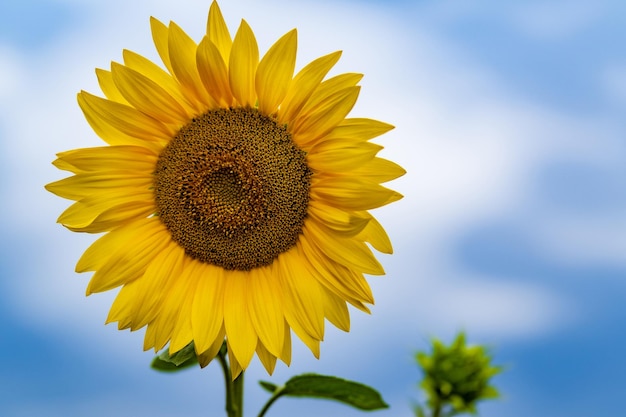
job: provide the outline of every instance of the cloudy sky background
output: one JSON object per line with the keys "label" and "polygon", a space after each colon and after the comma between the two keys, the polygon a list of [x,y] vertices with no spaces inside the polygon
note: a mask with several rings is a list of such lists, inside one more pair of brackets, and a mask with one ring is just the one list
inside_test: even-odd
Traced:
{"label": "cloudy sky background", "polygon": [[[471,342],[488,344],[506,371],[494,380],[504,398],[481,405],[482,417],[565,416],[616,416],[623,411],[625,359],[626,233],[626,5],[620,0],[539,0],[510,2],[451,0],[342,1],[230,0],[220,5],[233,34],[243,16],[257,34],[262,54],[281,35],[296,26],[299,32],[298,69],[314,58],[339,49],[345,52],[334,72],[365,72],[360,100],[352,115],[388,120],[397,128],[380,139],[385,156],[402,164],[409,174],[392,184],[406,199],[376,212],[393,239],[396,254],[380,257],[389,274],[370,279],[377,300],[371,316],[354,311],[349,335],[328,327],[319,362],[297,341],[291,368],[279,365],[269,378],[256,360],[247,374],[246,411],[252,417],[268,396],[254,382],[260,378],[279,383],[303,371],[332,374],[370,384],[380,390],[392,408],[371,415],[410,417],[411,402],[421,398],[416,385],[420,377],[412,355],[434,336],[449,341],[457,330],[465,329]],[[192,416],[223,415],[223,390],[219,366],[162,376],[147,368],[153,354],[141,352],[143,332],[121,332],[103,323],[115,293],[83,297],[88,277],[73,273],[74,264],[94,236],[69,233],[54,221],[69,203],[45,192],[42,185],[65,176],[49,164],[59,150],[100,145],[84,120],[74,97],[79,90],[98,91],[94,67],[108,68],[111,60],[120,61],[123,47],[157,60],[150,36],[148,16],[177,21],[196,41],[202,37],[209,1],[29,0],[0,3],[0,215],[2,231],[0,258],[0,414],[8,416]],[[342,405],[320,401],[282,399],[268,415],[363,415]]]}

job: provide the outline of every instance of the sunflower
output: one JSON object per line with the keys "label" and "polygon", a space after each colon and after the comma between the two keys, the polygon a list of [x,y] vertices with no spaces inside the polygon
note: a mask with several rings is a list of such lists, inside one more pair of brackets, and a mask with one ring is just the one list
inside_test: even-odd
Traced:
{"label": "sunflower", "polygon": [[244,19],[232,39],[216,1],[210,7],[206,34],[198,45],[178,26],[151,19],[152,37],[165,69],[138,54],[124,50],[123,64],[112,62],[110,70],[95,70],[105,99],[81,90],[77,101],[91,127],[108,145],[60,152],[53,165],[74,175],[45,186],[54,194],[75,201],[57,221],[74,232],[105,233],[87,249],[77,263],[76,272],[95,271],[86,289],[87,295],[120,288],[106,322],[117,322],[120,329],[135,330],[146,327],[144,349],[160,350],[168,344],[171,355],[193,341],[202,366],[208,364],[226,339],[233,378],[248,366],[255,353],[270,374],[278,359],[290,364],[292,330],[318,358],[326,320],[345,332],[349,330],[348,304],[366,312],[374,297],[363,274],[380,275],[385,273],[369,247],[388,254],[393,250],[384,230],[368,211],[400,199],[401,194],[379,185],[403,175],[405,171],[393,162],[375,156],[383,147],[368,141],[392,129],[392,125],[365,118],[346,118],[359,96],[361,74],[349,73],[326,78],[342,53],[335,52],[312,61],[294,76],[297,42],[296,29],[279,38],[260,60],[255,36]]}

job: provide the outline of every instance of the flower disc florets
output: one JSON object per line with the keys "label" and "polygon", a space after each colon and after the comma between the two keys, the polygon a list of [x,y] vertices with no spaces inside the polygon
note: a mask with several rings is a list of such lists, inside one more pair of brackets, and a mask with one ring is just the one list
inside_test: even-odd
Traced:
{"label": "flower disc florets", "polygon": [[181,129],[160,155],[155,172],[155,193],[158,215],[171,233],[173,240],[183,247],[188,255],[196,259],[232,270],[248,270],[271,263],[278,255],[294,246],[302,229],[307,212],[311,172],[306,163],[305,153],[294,144],[289,133],[272,119],[251,108],[214,109],[194,119]]}

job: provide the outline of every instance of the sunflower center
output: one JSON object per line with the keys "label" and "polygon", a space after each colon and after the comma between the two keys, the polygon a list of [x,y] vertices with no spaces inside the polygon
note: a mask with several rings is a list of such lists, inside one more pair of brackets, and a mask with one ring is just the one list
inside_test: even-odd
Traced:
{"label": "sunflower center", "polygon": [[278,255],[294,246],[302,229],[307,212],[311,172],[306,162],[305,153],[295,145],[288,131],[274,120],[251,108],[214,109],[194,119],[180,130],[159,156],[154,176],[155,198],[158,214],[176,242],[193,258],[231,270],[247,270],[270,264]]}

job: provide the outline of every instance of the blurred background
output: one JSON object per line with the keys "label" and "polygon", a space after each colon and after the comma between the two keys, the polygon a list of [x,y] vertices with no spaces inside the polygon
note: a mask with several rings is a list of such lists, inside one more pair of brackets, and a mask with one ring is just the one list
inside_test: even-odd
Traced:
{"label": "blurred background", "polygon": [[[268,396],[255,384],[259,378],[279,383],[300,372],[330,374],[367,383],[379,390],[392,408],[371,415],[410,417],[412,403],[422,399],[416,385],[421,377],[413,357],[434,336],[449,342],[457,331],[466,330],[469,342],[488,345],[505,372],[493,379],[504,398],[481,404],[482,417],[597,417],[622,415],[626,365],[626,307],[626,4],[620,0],[528,0],[524,1],[468,0],[223,0],[220,5],[233,34],[244,17],[257,35],[261,53],[290,28],[299,28],[298,69],[318,56],[340,49],[345,53],[333,72],[364,72],[360,101],[350,115],[375,118],[394,124],[396,129],[380,138],[384,156],[399,162],[409,173],[390,185],[404,194],[406,199],[375,212],[394,241],[395,255],[380,257],[388,275],[369,279],[377,301],[371,316],[352,310],[352,331],[347,334],[328,327],[320,361],[296,340],[291,368],[279,364],[274,375],[268,377],[256,359],[247,374],[245,415],[255,415]],[[54,221],[69,203],[44,191],[43,185],[66,176],[50,164],[58,151],[101,144],[84,120],[74,97],[81,88],[99,95],[94,68],[108,68],[125,47],[157,61],[150,37],[149,16],[176,21],[197,41],[204,32],[210,1],[27,0],[0,2],[0,274],[0,414],[4,416],[194,416],[225,415],[221,371],[216,364],[167,376],[148,369],[153,353],[141,351],[143,332],[129,333],[103,324],[115,292],[84,297],[89,276],[73,273],[75,262],[95,236],[70,233]],[[282,399],[267,416],[363,415],[343,405],[312,400]]]}

